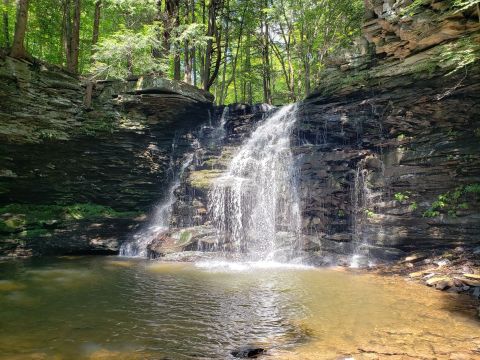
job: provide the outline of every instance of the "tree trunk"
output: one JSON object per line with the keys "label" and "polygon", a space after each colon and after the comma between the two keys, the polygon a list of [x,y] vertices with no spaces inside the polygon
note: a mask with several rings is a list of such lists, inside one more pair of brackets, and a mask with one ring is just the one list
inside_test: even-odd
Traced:
{"label": "tree trunk", "polygon": [[73,24],[72,28],[71,49],[71,66],[67,69],[75,74],[78,73],[79,59],[79,52],[80,30],[80,19],[81,11],[80,13],[81,4],[81,0],[74,0],[74,5]]}
{"label": "tree trunk", "polygon": [[184,82],[189,83],[187,84],[192,84],[192,72],[190,58],[190,52],[188,47],[188,43],[186,41],[184,52]]}
{"label": "tree trunk", "polygon": [[[190,55],[189,42],[185,40],[184,47],[184,82],[190,84],[192,83],[192,79]],[[190,9],[190,5],[188,1],[186,1],[185,4],[185,22],[188,23],[189,19]]]}
{"label": "tree trunk", "polygon": [[311,81],[310,76],[310,63],[308,57],[305,60],[305,69],[304,67],[305,73],[305,96],[306,96],[310,95],[311,89],[310,85]]}
{"label": "tree trunk", "polygon": [[83,105],[84,104],[85,109],[91,109],[92,100],[92,96],[94,84],[94,82],[93,80],[89,80],[87,83],[86,88]]}
{"label": "tree trunk", "polygon": [[226,79],[227,63],[229,44],[229,4],[228,0],[227,0],[226,7],[226,11],[227,15],[226,18],[225,37],[224,60],[222,74],[222,79],[220,95],[220,100],[219,104],[224,104],[226,97],[228,89],[228,85],[226,88]]}
{"label": "tree trunk", "polygon": [[25,36],[26,32],[28,17],[28,0],[18,0],[17,11],[17,15],[16,19],[15,30],[13,44],[11,51],[10,56],[17,58],[24,58],[26,54],[24,43]]}
{"label": "tree trunk", "polygon": [[[152,56],[155,58],[159,58],[161,57],[163,52],[167,49],[165,42],[165,29],[163,29],[163,34],[161,31],[160,32],[161,28],[160,26],[157,30],[157,37],[158,41],[162,44],[160,47],[154,47],[152,50]],[[164,12],[162,10],[162,0],[158,0],[156,5],[157,7],[157,13],[155,19],[158,23],[163,22],[165,26]]]}
{"label": "tree trunk", "polygon": [[92,45],[92,54],[95,52],[94,47],[97,44],[99,36],[99,29],[101,12],[102,2],[101,0],[97,0],[95,4],[94,22],[93,26]]}
{"label": "tree trunk", "polygon": [[[208,11],[208,21],[207,34],[210,38],[207,43],[204,66],[203,73],[203,89],[208,91],[218,75],[219,70],[221,62],[221,38],[216,23],[217,13],[221,4],[221,0],[211,0]],[[216,48],[217,58],[214,69],[213,73],[211,72],[212,62],[214,51],[212,38],[215,38],[216,42]]]}
{"label": "tree trunk", "polygon": [[[271,86],[270,65],[269,46],[270,48],[269,41],[269,29],[268,20],[266,14],[265,14],[262,21],[262,52],[263,74],[263,93],[264,95],[263,99],[265,103],[270,104],[272,103],[271,92]],[[268,0],[265,3],[265,8],[269,7],[268,6]]]}
{"label": "tree trunk", "polygon": [[209,90],[209,85],[210,71],[213,49],[213,41],[211,38],[214,33],[215,22],[214,11],[215,4],[217,0],[210,0],[209,10],[207,32],[207,36],[210,37],[207,42],[205,57],[202,80],[203,82],[203,89],[207,91]]}
{"label": "tree trunk", "polygon": [[80,25],[80,0],[73,0],[74,9],[73,10],[73,19],[71,15],[71,0],[65,0],[64,5],[64,24],[63,35],[64,47],[66,58],[66,69],[73,73],[78,73],[79,47]]}
{"label": "tree trunk", "polygon": [[[245,70],[244,75],[246,74],[251,75],[251,47],[250,49],[251,43],[251,33],[247,31],[246,50]],[[251,105],[253,102],[253,98],[252,83],[251,79],[247,79],[246,88],[247,99],[247,103]]]}
{"label": "tree trunk", "polygon": [[[179,10],[180,0],[166,0],[166,13],[164,25],[164,47],[167,52],[170,48],[170,43],[171,33],[174,28],[179,25]],[[180,80],[180,56],[177,50],[174,55],[174,80]]]}
{"label": "tree trunk", "polygon": [[63,15],[62,24],[63,22],[62,31],[62,35],[63,49],[65,54],[66,66],[68,69],[71,65],[71,54],[70,50],[71,30],[71,17],[70,4],[70,0],[64,0],[63,5]]}
{"label": "tree trunk", "polygon": [[[177,50],[174,56],[174,79],[176,80],[180,80],[181,78],[181,57],[179,52],[177,48]],[[177,0],[176,3],[176,12],[175,17],[174,28],[178,27],[180,24],[179,7],[180,3],[179,0]]]}
{"label": "tree trunk", "polygon": [[5,42],[6,48],[9,49],[11,45],[10,43],[9,24],[8,10],[9,6],[9,0],[4,0],[3,23],[3,27]]}

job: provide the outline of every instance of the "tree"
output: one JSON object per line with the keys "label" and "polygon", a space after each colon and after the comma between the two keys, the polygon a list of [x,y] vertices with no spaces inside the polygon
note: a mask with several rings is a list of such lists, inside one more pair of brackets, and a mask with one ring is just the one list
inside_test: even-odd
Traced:
{"label": "tree", "polygon": [[102,2],[101,0],[97,0],[95,3],[94,21],[93,25],[92,40],[92,52],[94,48],[94,47],[97,43],[99,38],[99,31],[101,12]]}
{"label": "tree", "polygon": [[262,65],[263,87],[263,100],[265,103],[272,104],[271,87],[271,74],[270,51],[270,43],[269,38],[270,34],[268,14],[268,0],[265,0],[261,28],[262,55]]}
{"label": "tree", "polygon": [[[179,12],[180,0],[166,0],[166,12],[164,28],[164,46],[168,51],[173,30],[177,28],[180,24],[179,16]],[[173,78],[176,80],[180,80],[181,63],[180,62],[181,60],[178,51],[174,51],[174,73]]]}
{"label": "tree", "polygon": [[73,73],[78,73],[79,57],[80,27],[81,5],[81,0],[73,0],[73,16],[71,7],[72,5],[71,0],[64,0],[63,15],[63,40],[66,59],[66,66],[67,70]]}
{"label": "tree", "polygon": [[[216,79],[217,78],[221,63],[221,34],[217,25],[217,16],[222,4],[222,0],[210,0],[208,11],[208,20],[207,35],[208,39],[203,65],[202,75],[203,87],[204,90],[208,91]],[[215,64],[213,65],[213,57],[216,56]],[[212,45],[215,39],[216,48]]]}
{"label": "tree", "polygon": [[[71,0],[21,0],[18,4],[16,56],[24,57],[25,53],[51,63],[64,66],[71,72],[92,75],[96,78],[129,76],[149,73],[184,81],[216,94],[216,103],[239,102],[253,102],[283,103],[300,99],[315,87],[328,60],[351,42],[359,33],[365,0],[115,0],[95,0],[91,1]],[[1,0],[0,5],[3,21],[0,37],[3,46],[11,45],[12,21],[14,9],[12,0]],[[479,0],[452,0],[452,7],[460,11],[465,5],[472,9]],[[61,4],[60,11],[44,11],[57,8]],[[19,9],[28,5],[28,13]],[[421,0],[415,0],[413,7]],[[25,32],[28,17],[28,31]]]}
{"label": "tree", "polygon": [[26,55],[26,53],[24,45],[24,41],[27,27],[28,15],[28,7],[29,3],[28,0],[18,0],[17,9],[17,14],[15,28],[14,38],[10,56],[17,58],[24,58]]}
{"label": "tree", "polygon": [[9,16],[8,12],[9,6],[9,0],[3,0],[3,20],[3,31],[4,35],[5,45],[6,48],[10,48],[10,41],[9,22]]}
{"label": "tree", "polygon": [[95,48],[95,52],[93,56],[94,63],[90,70],[94,73],[94,78],[127,78],[135,74],[157,73],[163,73],[167,71],[168,67],[167,62],[169,58],[159,58],[154,56],[152,50],[161,45],[157,35],[157,24],[143,26],[139,31],[136,31],[124,28],[106,38],[102,39]]}

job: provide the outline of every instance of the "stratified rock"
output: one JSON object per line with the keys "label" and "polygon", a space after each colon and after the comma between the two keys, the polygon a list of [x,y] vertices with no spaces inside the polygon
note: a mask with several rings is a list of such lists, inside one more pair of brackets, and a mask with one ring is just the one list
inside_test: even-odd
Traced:
{"label": "stratified rock", "polygon": [[[138,214],[148,212],[153,202],[162,198],[171,181],[171,173],[178,167],[185,152],[191,149],[191,131],[208,121],[212,106],[212,95],[186,84],[149,76],[126,81],[103,81],[95,84],[89,109],[82,106],[86,86],[77,78],[56,67],[44,64],[36,64],[0,56],[0,205],[20,204],[26,209],[39,205],[45,206],[85,204],[108,207],[123,213],[130,212],[130,217],[116,218],[106,216],[90,221],[76,219],[66,222],[49,219],[35,228],[17,229],[13,233],[0,224],[0,254],[52,254],[77,252],[92,253],[116,253],[119,246],[143,220],[139,220]],[[20,215],[33,217],[23,211]]]}

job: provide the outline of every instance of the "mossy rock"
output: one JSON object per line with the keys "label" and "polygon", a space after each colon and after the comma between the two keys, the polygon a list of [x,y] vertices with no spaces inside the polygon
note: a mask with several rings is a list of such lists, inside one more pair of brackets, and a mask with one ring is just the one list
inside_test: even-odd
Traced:
{"label": "mossy rock", "polygon": [[[0,233],[14,233],[22,231],[26,231],[25,236],[35,236],[47,234],[45,228],[57,223],[81,220],[87,220],[101,218],[112,218],[133,217],[138,214],[135,212],[120,212],[108,207],[97,204],[87,203],[78,203],[80,204],[58,205],[15,204],[10,204],[0,208]],[[34,229],[41,230],[35,233]]]}
{"label": "mossy rock", "polygon": [[221,176],[223,172],[219,170],[200,170],[198,171],[192,171],[187,178],[187,182],[192,188],[197,189],[201,191],[206,192],[212,187],[214,180]]}

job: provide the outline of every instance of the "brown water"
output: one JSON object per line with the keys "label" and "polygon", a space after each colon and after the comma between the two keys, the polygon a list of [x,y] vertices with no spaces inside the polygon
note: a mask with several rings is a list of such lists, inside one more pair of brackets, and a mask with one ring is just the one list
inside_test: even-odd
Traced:
{"label": "brown water", "polygon": [[267,359],[410,358],[417,359],[480,358],[480,324],[474,317],[474,311],[468,299],[457,295],[441,293],[397,279],[358,275],[333,270],[283,267],[272,264],[250,265],[163,263],[105,257],[58,258],[0,262],[0,359],[229,359],[231,350],[244,345],[257,345],[269,348]]}

